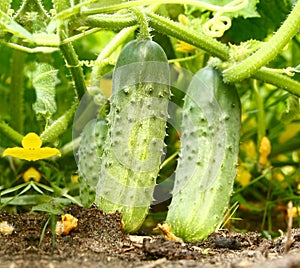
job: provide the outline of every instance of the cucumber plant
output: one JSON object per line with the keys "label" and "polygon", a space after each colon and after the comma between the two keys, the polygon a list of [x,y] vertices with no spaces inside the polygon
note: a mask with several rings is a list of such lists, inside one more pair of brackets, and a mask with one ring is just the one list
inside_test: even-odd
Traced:
{"label": "cucumber plant", "polygon": [[[163,35],[157,38],[161,44],[165,40],[170,41],[171,61],[192,70],[201,66],[208,56],[218,57],[215,66],[222,71],[224,81],[230,83],[240,82],[241,95],[248,94],[247,78],[276,86],[279,90],[258,97],[276,98],[275,103],[281,102],[286,96],[280,98],[281,89],[300,97],[300,85],[297,64],[299,43],[300,11],[300,1],[284,1],[275,9],[268,9],[274,1],[265,1],[259,6],[248,1],[230,1],[222,6],[212,5],[204,1],[186,0],[182,6],[182,1],[158,0],[153,6],[154,0],[132,1],[95,1],[26,0],[18,1],[4,0],[0,2],[1,68],[1,90],[0,147],[7,147],[10,143],[19,144],[26,132],[38,131],[43,142],[62,147],[62,156],[66,157],[75,141],[68,140],[68,126],[77,108],[77,102],[82,100],[86,92],[96,92],[100,86],[97,79],[113,67],[117,50],[139,28],[141,38],[125,46],[117,62],[113,78],[114,90],[111,99],[110,113],[106,125],[106,112],[102,123],[93,121],[87,124],[81,135],[78,167],[81,178],[81,202],[87,207],[95,200],[99,207],[107,212],[118,210],[122,212],[126,231],[131,232],[138,229],[146,215],[150,205],[164,145],[168,101],[170,94],[168,84],[169,70],[165,54],[157,44],[150,40],[149,27]],[[203,239],[218,226],[232,190],[232,183],[235,172],[239,124],[239,102],[234,88],[223,84],[219,72],[206,67],[195,75],[185,100],[182,128],[181,149],[172,201],[167,219],[175,234],[188,241]],[[263,137],[266,127],[263,114],[263,101],[257,108],[262,111],[258,118],[258,134]],[[105,30],[119,31],[105,48],[93,45],[108,40]],[[177,40],[192,46],[194,50],[178,55]],[[230,19],[243,16],[245,21],[239,20],[238,27],[231,29],[231,33],[224,33],[237,22]],[[95,48],[102,50],[96,61],[83,60],[82,56],[88,59],[96,54]],[[56,164],[64,171],[70,158],[65,158]],[[45,83],[36,83],[37,74],[52,81]],[[276,23],[270,27],[265,23],[271,15],[276,18]],[[252,24],[248,18],[261,16],[262,20],[258,19]],[[251,47],[252,39],[259,39],[258,46]],[[4,171],[0,179],[7,184],[7,175]],[[48,68],[32,68],[32,62]],[[280,64],[272,59],[281,54]],[[235,48],[225,40],[240,44]],[[89,55],[75,52],[81,50],[89,51]],[[285,150],[290,151],[291,145],[287,142]],[[36,94],[38,106],[32,104]],[[107,100],[101,97],[98,101],[102,104]],[[223,36],[223,43],[214,38]],[[266,41],[264,37],[275,31]],[[89,77],[89,68],[95,67]],[[167,10],[170,3],[177,4]],[[257,33],[248,29],[260,29]],[[90,76],[90,84],[87,88],[87,80]],[[289,50],[288,44],[296,46]],[[185,19],[177,20],[183,14]],[[289,68],[278,69],[281,65]],[[237,53],[241,57],[231,57]],[[62,69],[62,59],[66,63]],[[262,24],[267,27],[255,27]],[[69,71],[71,76],[64,74]],[[4,162],[5,169],[9,166]]]}
{"label": "cucumber plant", "polygon": [[166,222],[170,225],[173,233],[185,241],[197,241],[205,238],[214,231],[222,221],[222,217],[227,208],[236,172],[239,144],[241,119],[240,101],[234,85],[225,85],[218,71],[210,67],[206,67],[197,72],[192,79],[186,94],[182,114],[181,150],[179,156],[178,165],[176,169],[175,182],[172,199],[167,216]]}

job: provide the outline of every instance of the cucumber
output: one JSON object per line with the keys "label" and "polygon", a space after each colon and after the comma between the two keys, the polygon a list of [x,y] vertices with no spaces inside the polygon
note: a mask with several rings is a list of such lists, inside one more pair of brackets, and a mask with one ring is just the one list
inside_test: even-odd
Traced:
{"label": "cucumber", "polygon": [[106,138],[107,130],[107,124],[105,120],[99,120],[93,119],[88,122],[82,130],[80,143],[78,151],[78,164],[79,179],[80,189],[80,201],[84,207],[90,207],[95,199],[96,192],[96,188],[100,174],[100,169],[101,157],[103,150],[103,146]]}
{"label": "cucumber", "polygon": [[205,67],[194,75],[185,96],[182,117],[181,147],[176,171],[171,203],[169,207],[166,222],[171,226],[171,230],[176,236],[181,238],[185,241],[198,241],[204,239],[215,230],[221,224],[225,212],[228,207],[229,199],[232,192],[234,179],[236,175],[241,121],[241,110],[239,97],[234,86],[224,84],[218,71],[210,67]]}
{"label": "cucumber", "polygon": [[108,125],[109,129],[103,152],[99,179],[97,187],[95,202],[100,209],[107,213],[118,211],[121,212],[125,232],[134,232],[141,226],[148,212],[152,199],[163,151],[166,132],[166,123],[168,116],[168,102],[170,97],[169,68],[166,55],[161,47],[152,40],[133,40],[125,45],[118,58],[113,75],[113,88],[110,103],[110,112],[108,116]]}

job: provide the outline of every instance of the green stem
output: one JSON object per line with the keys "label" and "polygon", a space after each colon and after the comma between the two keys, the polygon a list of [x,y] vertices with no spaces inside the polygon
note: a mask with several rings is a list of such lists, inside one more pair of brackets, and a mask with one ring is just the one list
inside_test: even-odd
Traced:
{"label": "green stem", "polygon": [[139,28],[140,30],[138,38],[140,40],[150,40],[152,39],[150,33],[148,23],[144,13],[138,8],[131,8],[131,9],[136,16],[139,24]]}
{"label": "green stem", "polygon": [[282,25],[275,34],[271,37],[269,41],[265,43],[253,54],[247,58],[243,61],[231,67],[223,72],[224,76],[224,80],[227,82],[234,82],[242,80],[251,76],[252,75],[263,66],[276,57],[288,42],[296,35],[299,30],[300,26],[300,1],[297,2],[292,11]]}
{"label": "green stem", "polygon": [[67,112],[52,123],[49,127],[45,129],[43,133],[41,133],[40,138],[42,139],[43,143],[52,143],[61,135],[67,130],[69,124],[72,120],[74,114],[77,108],[78,103],[76,101]]}
{"label": "green stem", "polygon": [[[281,88],[296,96],[300,97],[300,82],[297,81],[285,75],[279,74],[276,70],[272,71],[268,68],[263,67],[250,77],[259,80],[266,83],[271,84],[279,88]],[[211,61],[212,65],[213,66],[221,70],[225,70],[229,66],[228,62],[221,62],[218,60],[214,62]]]}
{"label": "green stem", "polygon": [[292,94],[297,96],[300,97],[300,82],[297,81],[285,75],[280,74],[272,72],[273,71],[264,70],[264,68],[261,68],[260,70],[255,73],[252,77],[252,78],[257,79],[262,81],[276,86],[280,88],[284,89]]}
{"label": "green stem", "polygon": [[[204,35],[199,32],[192,30],[188,27],[164,17],[158,15],[153,13],[147,12],[147,16],[150,18],[149,25],[153,28],[159,32],[163,34],[168,35],[193,45],[201,49],[214,56],[226,61],[229,59],[229,47],[219,42],[213,38]],[[266,70],[262,68],[253,75],[251,77],[262,81],[268,83],[272,84],[289,92],[295,95],[300,97],[300,82],[286,76]],[[95,19],[94,23],[96,27],[101,27],[101,23],[97,24]],[[113,28],[117,26],[118,21],[114,24],[112,22]],[[89,23],[89,17],[87,21]]]}
{"label": "green stem", "polygon": [[[134,32],[137,28],[137,26],[132,26],[134,27],[125,28],[118,33],[101,52],[98,57],[97,56],[96,62],[101,62],[105,60],[107,58],[123,43],[124,43],[127,38],[134,33]],[[103,74],[102,75],[102,70],[103,66],[94,66],[92,70],[90,78],[90,86],[92,87],[99,88],[100,84],[100,79]]]}
{"label": "green stem", "polygon": [[117,11],[118,10],[130,8],[136,6],[141,6],[153,4],[182,4],[195,6],[200,8],[210,10],[210,11],[231,12],[236,11],[241,9],[245,7],[246,1],[236,1],[238,2],[242,2],[234,6],[230,5],[222,6],[213,5],[208,3],[197,0],[184,0],[186,1],[178,0],[138,0],[134,1],[127,1],[124,3],[107,6],[91,9],[83,10],[82,13],[86,15],[102,13],[107,12]]}
{"label": "green stem", "polygon": [[164,34],[169,35],[183,41],[193,45],[204,50],[213,55],[223,60],[227,60],[229,57],[229,49],[226,45],[219,42],[215,39],[211,37],[207,36],[200,32],[197,32],[186,26],[161,16],[154,13],[148,12],[147,15],[150,18],[149,25],[156,30]]}
{"label": "green stem", "polygon": [[87,25],[91,27],[98,27],[117,31],[126,27],[132,26],[136,24],[137,20],[137,18],[131,14],[127,14],[121,15],[115,14],[111,15],[107,14],[101,14],[97,15],[89,16],[88,17],[85,22],[85,25]]}
{"label": "green stem", "polygon": [[260,144],[261,139],[266,135],[265,116],[263,99],[259,91],[258,84],[257,80],[253,80],[253,82],[252,86],[254,91],[256,102],[257,107],[258,111],[257,118],[257,126],[258,140],[258,144]]}
{"label": "green stem", "polygon": [[4,122],[0,122],[0,131],[1,135],[5,136],[7,138],[13,142],[14,144],[19,145],[21,144],[23,137],[20,133],[16,131]]}
{"label": "green stem", "polygon": [[85,31],[84,31],[81,33],[67,38],[61,41],[60,44],[61,45],[68,43],[73,42],[77,40],[87,36],[91,34],[93,34],[101,30],[100,28],[94,27],[92,29]]}
{"label": "green stem", "polygon": [[[79,100],[82,98],[86,91],[86,86],[84,77],[83,72],[81,67],[76,53],[71,43],[60,44],[60,49],[65,59],[67,66],[70,70],[75,86],[75,90],[78,98]],[[66,36],[65,35],[63,31],[60,31],[60,34],[61,40],[64,40]]]}
{"label": "green stem", "polygon": [[11,124],[14,129],[19,132],[23,134],[24,120],[24,65],[26,54],[23,52],[16,50],[13,51],[11,66],[11,73],[10,96],[10,110]]}

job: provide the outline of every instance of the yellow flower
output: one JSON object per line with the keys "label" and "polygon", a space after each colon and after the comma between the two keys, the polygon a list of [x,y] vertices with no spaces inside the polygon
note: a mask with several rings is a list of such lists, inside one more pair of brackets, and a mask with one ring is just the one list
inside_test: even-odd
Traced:
{"label": "yellow flower", "polygon": [[240,186],[244,186],[247,185],[250,181],[252,176],[250,172],[244,167],[241,165],[239,165],[237,171],[237,175],[236,180],[242,185]]}
{"label": "yellow flower", "polygon": [[57,149],[55,148],[45,147],[41,148],[42,144],[42,140],[41,139],[37,134],[30,132],[22,139],[22,144],[23,148],[21,147],[7,148],[9,149],[4,150],[3,155],[4,156],[11,156],[29,161],[34,161],[54,156],[56,155],[61,156],[61,152]]}
{"label": "yellow flower", "polygon": [[197,48],[194,46],[183,41],[181,41],[179,40],[177,45],[176,47],[176,51],[184,53],[194,52]]}
{"label": "yellow flower", "polygon": [[23,175],[23,178],[25,182],[27,182],[31,180],[34,180],[35,182],[39,182],[41,178],[41,173],[34,168],[32,167],[31,167],[25,171]]}

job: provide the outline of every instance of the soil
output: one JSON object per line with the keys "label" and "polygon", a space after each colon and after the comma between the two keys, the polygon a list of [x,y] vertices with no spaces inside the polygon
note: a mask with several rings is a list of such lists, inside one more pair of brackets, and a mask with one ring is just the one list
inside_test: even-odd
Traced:
{"label": "soil", "polygon": [[[258,232],[235,233],[224,230],[213,234],[205,241],[194,243],[182,243],[168,240],[161,235],[149,236],[123,234],[120,213],[106,214],[94,207],[88,209],[73,206],[64,210],[78,219],[78,226],[67,235],[57,235],[54,248],[50,222],[43,233],[43,228],[49,218],[48,214],[34,213],[9,214],[4,211],[0,212],[0,222],[6,221],[14,226],[14,231],[10,234],[0,234],[0,267],[8,267],[12,268],[23,267],[29,268],[42,267],[48,268],[101,267],[136,267],[141,268],[164,267],[201,267],[208,268],[212,267],[253,268],[262,268],[266,267],[279,268],[285,267],[292,268],[300,267],[300,229],[292,229],[293,241],[289,251],[285,253],[286,241],[285,235],[275,240],[263,238]],[[45,235],[40,243],[42,234]]]}

